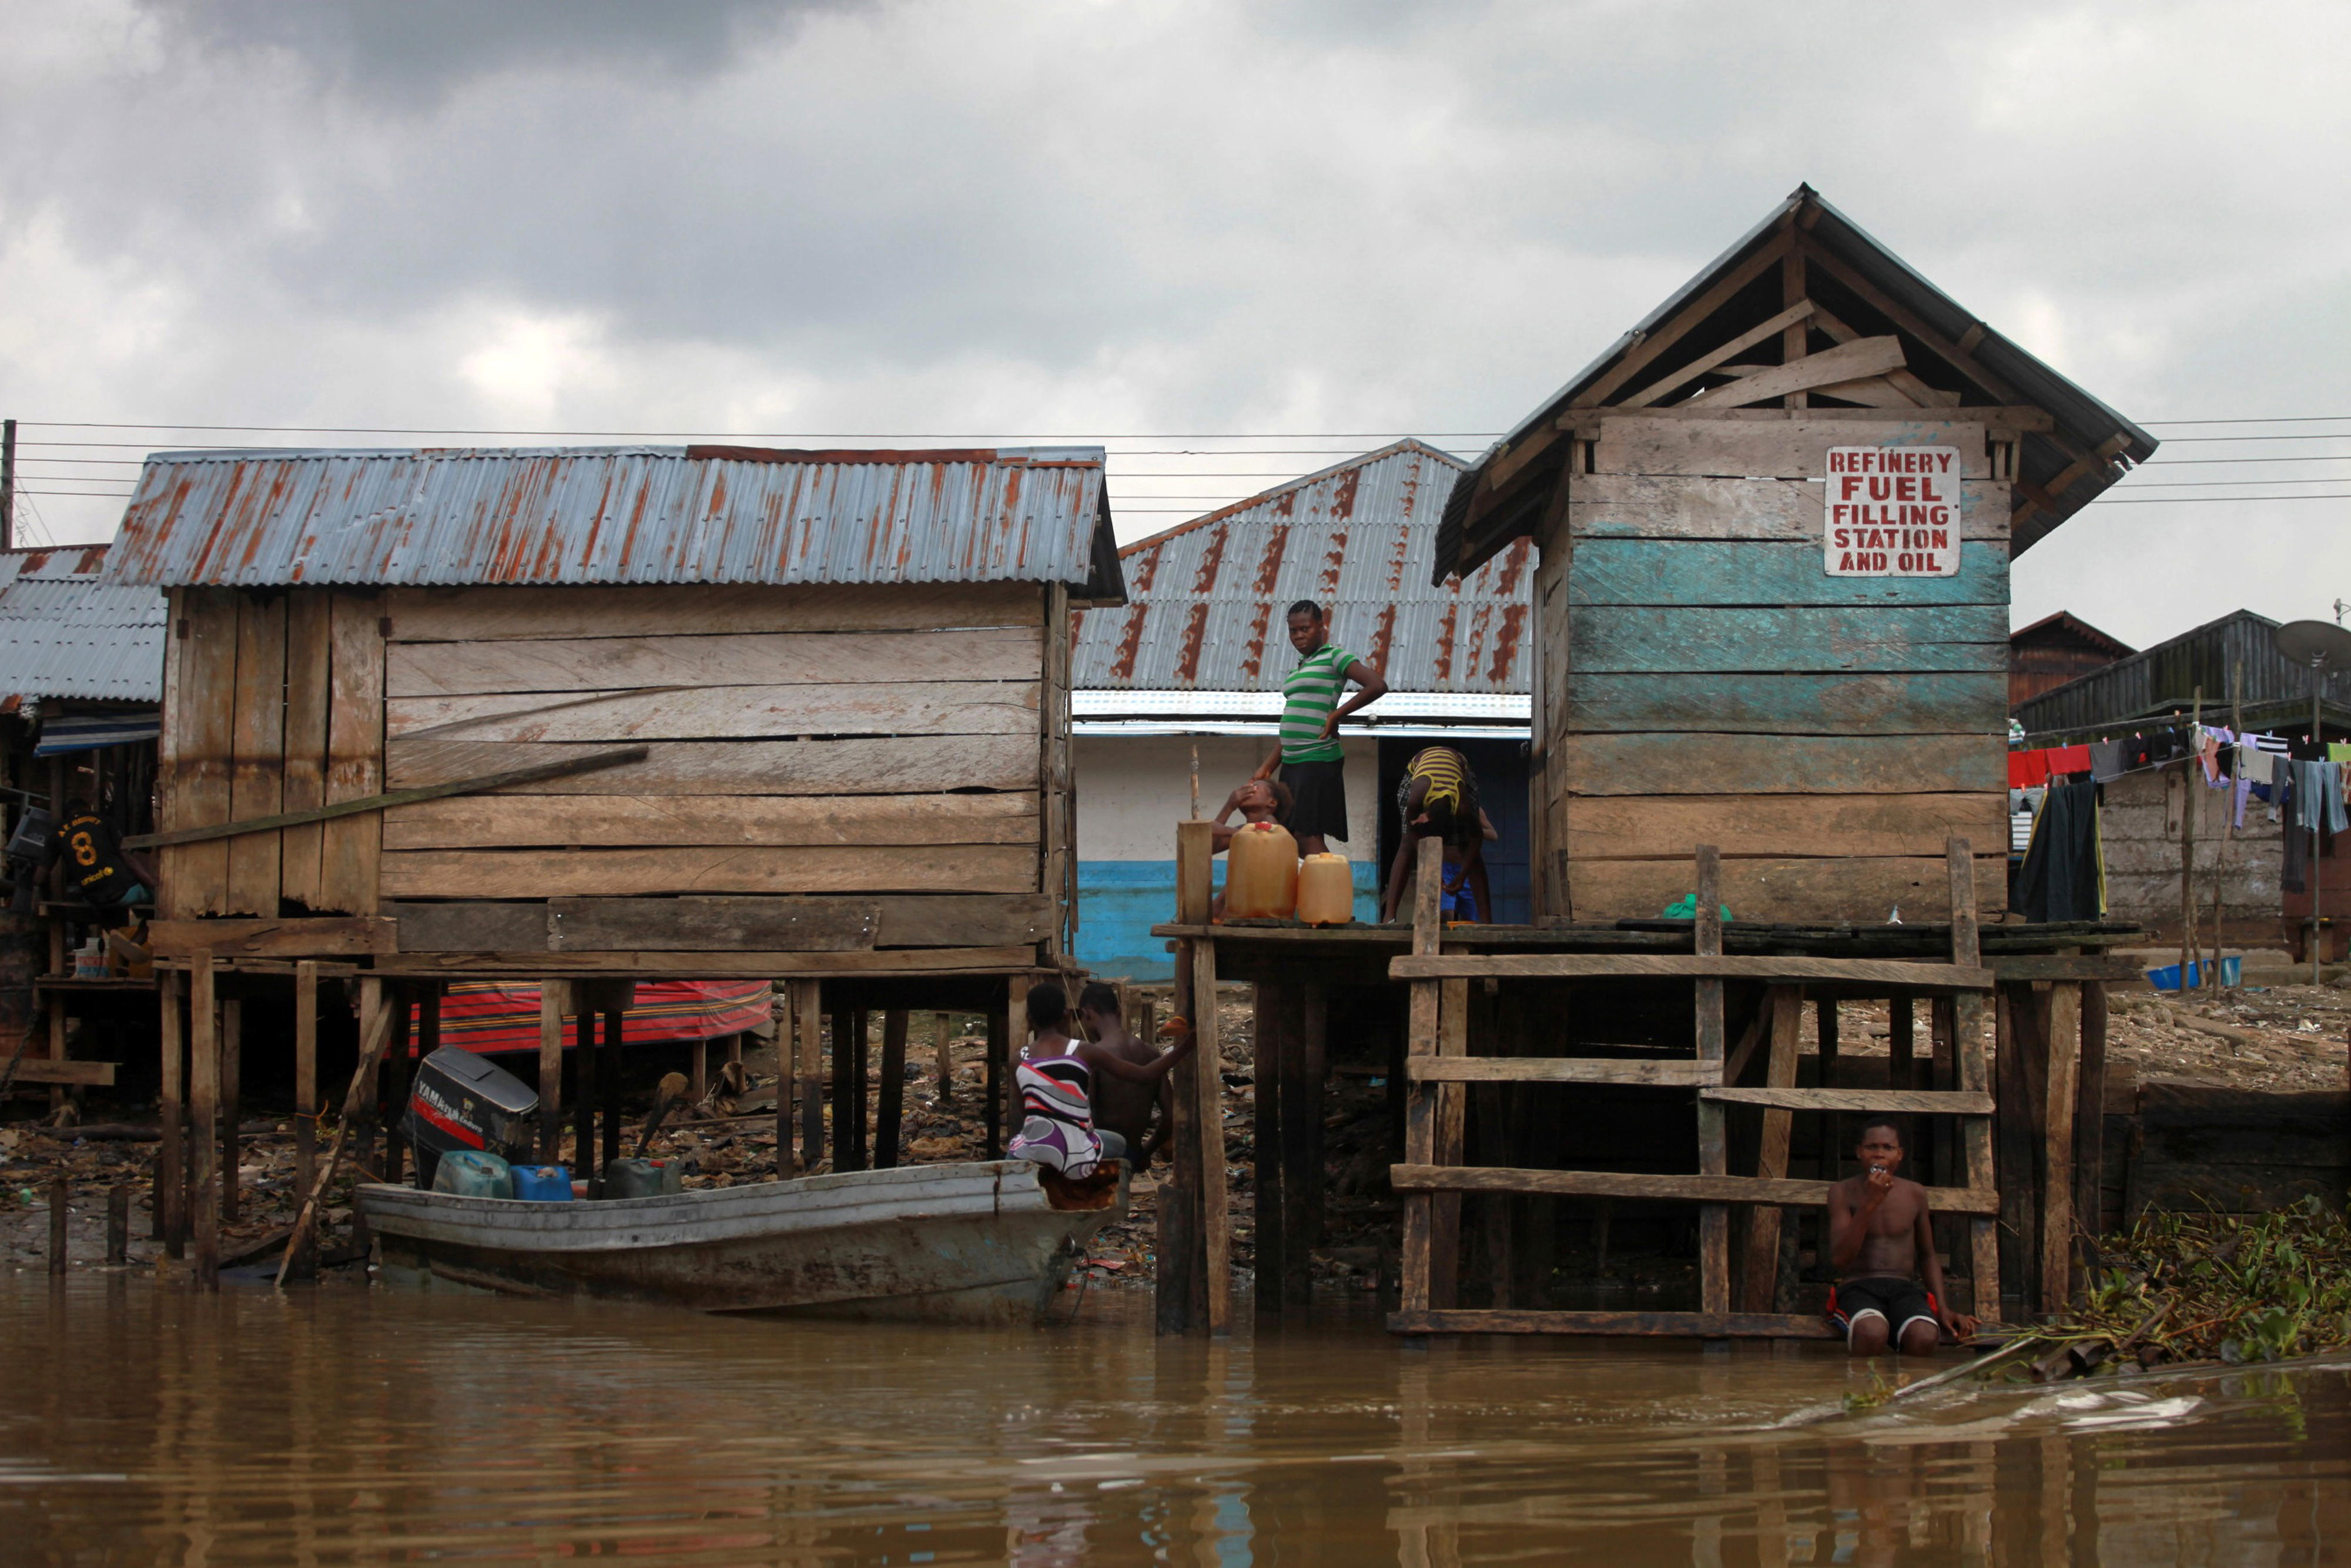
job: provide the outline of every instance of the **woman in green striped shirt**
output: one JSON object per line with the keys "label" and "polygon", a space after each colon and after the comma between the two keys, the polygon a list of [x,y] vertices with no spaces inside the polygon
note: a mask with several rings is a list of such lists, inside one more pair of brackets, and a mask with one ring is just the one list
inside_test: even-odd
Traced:
{"label": "woman in green striped shirt", "polygon": [[[1325,616],[1317,601],[1302,600],[1290,606],[1287,615],[1290,640],[1302,659],[1285,679],[1280,745],[1252,777],[1270,779],[1276,772],[1293,796],[1288,825],[1302,855],[1325,852],[1328,839],[1346,840],[1348,821],[1343,782],[1343,755],[1337,733],[1340,721],[1386,694],[1384,678],[1377,669],[1329,641]],[[1350,681],[1362,688],[1350,696],[1343,692]]]}

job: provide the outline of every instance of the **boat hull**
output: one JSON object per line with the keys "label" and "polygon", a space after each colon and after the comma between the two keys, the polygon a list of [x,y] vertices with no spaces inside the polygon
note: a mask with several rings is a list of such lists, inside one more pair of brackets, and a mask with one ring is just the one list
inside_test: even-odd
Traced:
{"label": "boat hull", "polygon": [[1095,1210],[1054,1208],[1030,1164],[1006,1161],[921,1166],[810,1177],[634,1199],[554,1204],[462,1197],[383,1185],[362,1186],[357,1198],[390,1268],[420,1270],[441,1281],[512,1293],[549,1296],[584,1295],[685,1306],[706,1312],[785,1313],[870,1320],[1007,1323],[1039,1321],[1095,1232],[1123,1209],[1123,1182],[1113,1203]]}

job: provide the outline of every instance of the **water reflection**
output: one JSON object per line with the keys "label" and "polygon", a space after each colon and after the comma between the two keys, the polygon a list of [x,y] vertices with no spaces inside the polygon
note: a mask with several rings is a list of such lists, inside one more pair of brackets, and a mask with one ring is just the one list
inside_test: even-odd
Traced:
{"label": "water reflection", "polygon": [[2351,1372],[2322,1370],[1987,1394],[1920,1409],[1772,1431],[1784,1414],[1867,1383],[1835,1356],[1810,1348],[1396,1343],[1365,1318],[1219,1343],[1154,1341],[1143,1302],[1095,1298],[1077,1329],[1041,1335],[730,1321],[625,1308],[328,1288],[289,1297],[233,1290],[213,1299],[140,1279],[0,1277],[0,1325],[17,1352],[0,1422],[0,1560],[200,1563],[320,1563],[622,1556],[664,1563],[897,1563],[1463,1564],[1504,1562],[1719,1564],[2109,1562],[2320,1563],[2351,1554]]}

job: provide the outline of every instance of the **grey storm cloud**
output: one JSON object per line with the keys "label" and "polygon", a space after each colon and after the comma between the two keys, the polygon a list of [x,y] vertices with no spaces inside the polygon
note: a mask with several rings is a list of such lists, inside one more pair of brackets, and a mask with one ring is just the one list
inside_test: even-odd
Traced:
{"label": "grey storm cloud", "polygon": [[[2351,12],[2334,5],[1994,0],[1959,12],[1841,3],[1240,0],[630,4],[618,0],[56,0],[13,9],[0,96],[0,400],[18,417],[486,429],[979,434],[1324,431],[1436,434],[1458,450],[1511,424],[1804,180],[1964,303],[2136,419],[2329,413],[2351,338],[2351,212],[2326,199],[2351,118],[2334,70],[2351,41]],[[2229,515],[2200,506],[2100,504],[2019,563],[2019,616],[2067,605],[2121,635],[2149,638],[2236,606],[2305,614],[2351,589],[2351,556],[2319,503]],[[1113,476],[1127,535],[1344,455],[1336,438],[1235,461],[1134,460]],[[111,517],[59,491],[36,499],[77,537],[104,537]]]}

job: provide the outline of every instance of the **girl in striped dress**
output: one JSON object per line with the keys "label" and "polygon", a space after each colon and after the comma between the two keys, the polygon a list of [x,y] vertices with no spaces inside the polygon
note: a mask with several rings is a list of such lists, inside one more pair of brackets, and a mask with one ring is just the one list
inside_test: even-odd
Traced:
{"label": "girl in striped dress", "polygon": [[1148,1063],[1138,1063],[1072,1035],[1068,998],[1061,985],[1047,981],[1031,988],[1024,1002],[1034,1040],[1016,1067],[1016,1083],[1021,1097],[1023,1123],[1007,1151],[1011,1157],[1034,1161],[1075,1180],[1092,1175],[1102,1160],[1126,1158],[1125,1140],[1117,1133],[1094,1128],[1090,1103],[1094,1072],[1134,1082],[1155,1085],[1192,1050],[1195,1037],[1187,1028],[1176,1044]]}

